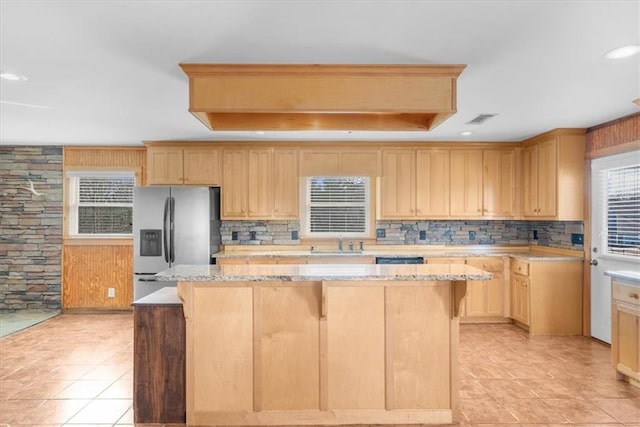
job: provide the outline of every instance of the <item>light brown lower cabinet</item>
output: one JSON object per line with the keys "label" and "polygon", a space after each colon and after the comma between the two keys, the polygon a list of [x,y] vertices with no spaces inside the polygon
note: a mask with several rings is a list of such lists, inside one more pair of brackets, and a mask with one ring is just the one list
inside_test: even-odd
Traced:
{"label": "light brown lower cabinet", "polygon": [[187,327],[187,425],[371,424],[452,423],[457,413],[457,367],[458,317],[454,315],[455,302],[464,282],[425,282],[347,281],[343,282],[236,282],[232,285],[218,282],[178,283],[178,292],[183,300]]}
{"label": "light brown lower cabinet", "polygon": [[467,295],[465,299],[465,320],[476,320],[485,321],[488,319],[494,319],[500,321],[505,321],[504,314],[504,263],[502,257],[475,257],[466,259],[466,264],[492,273],[492,279],[484,281],[467,281]]}
{"label": "light brown lower cabinet", "polygon": [[611,349],[613,369],[619,379],[625,379],[635,386],[640,388],[640,285],[618,279],[612,279],[612,344]]}
{"label": "light brown lower cabinet", "polygon": [[530,261],[516,258],[511,261],[511,317],[520,325],[526,327],[531,335],[582,335],[582,295],[583,261],[579,260],[563,261]]}
{"label": "light brown lower cabinet", "polygon": [[505,316],[505,277],[504,273],[505,265],[503,257],[497,256],[493,257],[431,257],[426,259],[426,264],[467,264],[492,273],[493,279],[482,281],[467,281],[467,293],[463,305],[461,323],[499,323],[510,322],[509,318]]}

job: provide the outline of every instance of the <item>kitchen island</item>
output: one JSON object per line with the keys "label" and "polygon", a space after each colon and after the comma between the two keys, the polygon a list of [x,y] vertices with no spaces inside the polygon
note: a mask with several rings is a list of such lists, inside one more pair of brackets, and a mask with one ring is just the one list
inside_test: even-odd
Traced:
{"label": "kitchen island", "polygon": [[450,423],[456,419],[458,396],[458,330],[460,306],[466,292],[466,280],[490,280],[491,274],[467,265],[262,265],[178,266],[157,275],[177,282],[186,320],[186,400],[188,425],[298,425]]}

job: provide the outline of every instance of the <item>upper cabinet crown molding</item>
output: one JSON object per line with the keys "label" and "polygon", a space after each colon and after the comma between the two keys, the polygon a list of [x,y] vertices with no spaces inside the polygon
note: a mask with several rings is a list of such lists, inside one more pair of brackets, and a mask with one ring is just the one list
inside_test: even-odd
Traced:
{"label": "upper cabinet crown molding", "polygon": [[281,64],[277,65],[259,64],[179,64],[189,79],[189,111],[212,130],[382,130],[423,131],[432,129],[456,112],[456,80],[466,65],[335,65]]}

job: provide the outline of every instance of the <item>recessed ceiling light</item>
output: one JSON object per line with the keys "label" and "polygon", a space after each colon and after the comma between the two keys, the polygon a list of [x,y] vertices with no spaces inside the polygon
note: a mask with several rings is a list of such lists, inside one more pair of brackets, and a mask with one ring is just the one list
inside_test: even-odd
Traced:
{"label": "recessed ceiling light", "polygon": [[12,73],[3,71],[1,72],[0,73],[0,78],[11,81],[26,81],[27,77],[25,76]]}
{"label": "recessed ceiling light", "polygon": [[626,46],[620,47],[612,50],[604,54],[604,57],[608,59],[617,59],[629,57],[634,55],[640,52],[640,44],[632,44]]}
{"label": "recessed ceiling light", "polygon": [[473,131],[463,131],[459,133],[461,134],[459,135],[468,136],[473,134]]}

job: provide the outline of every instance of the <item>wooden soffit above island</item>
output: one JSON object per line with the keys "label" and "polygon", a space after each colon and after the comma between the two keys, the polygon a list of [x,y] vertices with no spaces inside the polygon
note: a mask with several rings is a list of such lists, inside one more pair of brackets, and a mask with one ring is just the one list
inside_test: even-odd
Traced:
{"label": "wooden soffit above island", "polygon": [[224,131],[325,130],[416,131],[431,130],[456,112],[456,82],[465,65],[340,65],[190,64],[179,64],[189,79],[189,111],[212,130]]}

